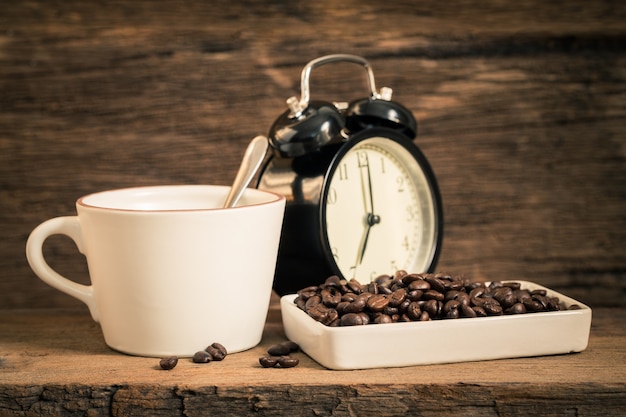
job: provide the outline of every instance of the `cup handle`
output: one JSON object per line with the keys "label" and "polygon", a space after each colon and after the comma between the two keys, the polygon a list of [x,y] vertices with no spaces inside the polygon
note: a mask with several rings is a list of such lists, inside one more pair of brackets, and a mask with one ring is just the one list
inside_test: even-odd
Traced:
{"label": "cup handle", "polygon": [[36,227],[31,233],[27,241],[26,248],[26,256],[31,268],[40,279],[49,285],[81,301],[87,305],[94,321],[99,321],[92,285],[83,285],[70,280],[64,277],[52,269],[45,260],[43,254],[43,245],[46,239],[51,236],[57,234],[62,234],[71,238],[75,243],[80,252],[84,254],[84,248],[80,224],[79,220],[77,216],[67,216],[65,217],[59,217],[48,220]]}

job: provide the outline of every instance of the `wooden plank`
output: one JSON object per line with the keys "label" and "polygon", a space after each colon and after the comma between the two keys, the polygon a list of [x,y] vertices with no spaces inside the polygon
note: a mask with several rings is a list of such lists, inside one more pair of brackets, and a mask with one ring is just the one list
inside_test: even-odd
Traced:
{"label": "wooden plank", "polygon": [[[86,312],[63,310],[0,310],[0,412],[3,416],[74,415],[135,415],[139,416],[218,415],[232,416],[250,413],[281,416],[306,415],[371,415],[372,411],[381,416],[471,414],[509,416],[535,415],[566,416],[622,415],[626,409],[626,333],[623,325],[626,315],[624,309],[600,309],[595,311],[589,345],[585,351],[576,354],[400,368],[347,371],[332,371],[321,367],[302,352],[292,354],[300,359],[300,365],[290,369],[266,369],[259,366],[258,359],[273,344],[284,340],[278,306],[274,300],[261,344],[248,351],[230,355],[223,361],[199,365],[182,358],[172,371],[159,370],[157,358],[135,357],[113,352],[104,343],[99,329]],[[391,354],[389,347],[381,346],[381,350],[371,354]]]}
{"label": "wooden plank", "polygon": [[[230,183],[248,139],[266,131],[285,107],[284,99],[299,94],[300,69],[311,59],[329,53],[344,52],[362,55],[372,62],[379,86],[392,86],[397,100],[413,110],[419,121],[418,143],[435,169],[444,199],[446,225],[440,269],[487,279],[528,279],[554,288],[593,306],[626,306],[626,207],[625,84],[626,6],[616,1],[520,2],[491,1],[418,2],[349,1],[288,4],[257,2],[116,2],[105,5],[94,2],[15,2],[3,7],[0,17],[0,200],[0,270],[0,308],[43,307],[77,307],[79,303],[43,284],[30,272],[23,253],[27,234],[40,222],[53,216],[74,214],[73,202],[80,195],[109,188],[166,183]],[[315,71],[311,90],[320,97],[343,100],[364,95],[363,77],[352,66]],[[64,274],[88,283],[86,265],[71,243],[59,238],[46,246],[50,262]]]}

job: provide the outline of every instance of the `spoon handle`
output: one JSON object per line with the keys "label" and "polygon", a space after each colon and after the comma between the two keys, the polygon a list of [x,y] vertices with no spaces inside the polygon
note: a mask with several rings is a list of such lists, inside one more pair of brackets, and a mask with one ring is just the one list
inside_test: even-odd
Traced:
{"label": "spoon handle", "polygon": [[245,152],[239,169],[223,207],[227,208],[235,206],[252,179],[256,173],[265,157],[269,144],[268,140],[265,136],[259,135],[252,139]]}

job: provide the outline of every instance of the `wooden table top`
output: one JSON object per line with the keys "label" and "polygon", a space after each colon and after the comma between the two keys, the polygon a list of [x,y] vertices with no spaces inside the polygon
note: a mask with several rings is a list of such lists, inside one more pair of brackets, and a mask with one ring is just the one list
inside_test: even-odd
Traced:
{"label": "wooden table top", "polygon": [[[273,298],[262,342],[251,350],[230,355],[222,362],[195,364],[183,357],[172,371],[160,370],[157,358],[133,357],[113,351],[105,345],[99,325],[92,321],[86,311],[68,310],[0,310],[0,415],[18,416],[31,415],[98,415],[202,415],[214,411],[221,415],[240,415],[253,412],[259,415],[364,415],[376,411],[376,415],[452,415],[458,412],[471,415],[624,415],[626,407],[626,309],[594,309],[589,347],[581,353],[541,357],[397,368],[345,371],[334,371],[323,368],[302,352],[294,353],[301,361],[295,369],[262,368],[257,361],[272,344],[285,340],[277,298]],[[394,347],[381,345],[381,352],[392,353]]]}

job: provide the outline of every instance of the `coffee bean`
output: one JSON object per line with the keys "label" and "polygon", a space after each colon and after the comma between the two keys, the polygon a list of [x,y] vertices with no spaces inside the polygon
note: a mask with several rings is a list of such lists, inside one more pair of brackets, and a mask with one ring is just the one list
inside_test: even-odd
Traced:
{"label": "coffee bean", "polygon": [[516,300],[516,302],[520,302],[523,303],[525,299],[530,299],[532,298],[529,292],[525,290],[517,289],[518,290],[514,290],[513,294]]}
{"label": "coffee bean", "polygon": [[311,309],[315,308],[315,307],[321,303],[321,296],[316,294],[317,295],[310,296],[306,301],[305,308],[307,312]]}
{"label": "coffee bean", "polygon": [[376,324],[380,324],[391,323],[393,322],[393,320],[391,316],[383,313],[378,313],[375,317],[373,322]]}
{"label": "coffee bean", "polygon": [[528,312],[536,312],[540,311],[544,308],[543,307],[542,303],[538,301],[533,298],[529,299],[525,299],[523,303],[523,304]]}
{"label": "coffee bean", "polygon": [[333,322],[337,320],[339,318],[339,314],[336,309],[330,308],[327,314],[325,319],[320,322],[323,324],[328,325]]}
{"label": "coffee bean", "polygon": [[390,282],[392,278],[390,275],[384,274],[377,277],[374,282],[375,282],[380,286],[386,286]]}
{"label": "coffee bean", "polygon": [[326,287],[331,287],[340,288],[342,284],[341,285],[341,280],[339,276],[337,275],[331,275],[325,280],[324,285]]}
{"label": "coffee bean", "polygon": [[329,288],[325,288],[321,290],[321,295],[322,303],[328,307],[336,307],[339,302],[341,302],[342,294],[335,288],[331,287]]}
{"label": "coffee bean", "polygon": [[178,360],[179,359],[175,356],[169,356],[171,357],[166,357],[161,359],[159,363],[160,367],[165,370],[170,370],[177,366]]}
{"label": "coffee bean", "polygon": [[458,318],[459,316],[459,310],[460,302],[457,300],[448,300],[444,305],[442,309],[442,314],[447,318]]}
{"label": "coffee bean", "polygon": [[499,315],[503,314],[503,309],[501,305],[494,299],[486,299],[483,304],[482,306],[485,311],[486,311],[488,315]]}
{"label": "coffee bean", "polygon": [[226,348],[221,344],[217,342],[213,342],[211,346],[219,350],[220,353],[225,357],[228,353]]}
{"label": "coffee bean", "polygon": [[431,300],[444,301],[445,296],[443,292],[441,292],[431,289],[432,290],[428,290],[423,293],[422,298],[426,300]]}
{"label": "coffee bean", "polygon": [[408,307],[406,313],[405,313],[410,319],[415,321],[419,320],[420,317],[422,312],[417,302],[412,302]]}
{"label": "coffee bean", "polygon": [[472,306],[472,311],[473,309],[476,314],[476,317],[487,317],[487,313],[483,307],[479,306]]}
{"label": "coffee bean", "polygon": [[267,351],[269,355],[276,356],[281,356],[289,354],[291,350],[288,345],[281,344],[277,344],[269,347]]}
{"label": "coffee bean", "polygon": [[383,311],[384,314],[388,314],[386,315],[392,316],[399,313],[399,309],[397,307],[393,307],[387,306]]}
{"label": "coffee bean", "polygon": [[295,352],[299,350],[299,345],[292,341],[289,340],[273,345],[268,348],[268,354],[275,356],[281,356],[289,354],[291,352]]}
{"label": "coffee bean", "polygon": [[379,294],[383,294],[388,295],[392,293],[393,292],[389,287],[380,285],[379,284],[378,289]]}
{"label": "coffee bean", "polygon": [[288,356],[281,356],[278,360],[278,364],[283,368],[289,368],[297,366],[299,363],[299,359],[297,358],[292,357]]}
{"label": "coffee bean", "polygon": [[476,312],[473,308],[466,304],[461,303],[459,308],[461,313],[461,316],[464,317],[469,318],[473,318],[477,317],[477,313]]}
{"label": "coffee bean", "polygon": [[358,313],[364,310],[365,307],[367,303],[367,301],[365,297],[357,297],[354,301],[350,303],[343,308],[344,313]]}
{"label": "coffee bean", "polygon": [[193,355],[192,360],[195,363],[207,363],[213,360],[213,358],[211,354],[205,351],[198,351]]}
{"label": "coffee bean", "polygon": [[391,307],[397,307],[405,300],[406,294],[406,290],[403,288],[401,288],[396,290],[391,294],[389,296],[389,301],[388,305]]}
{"label": "coffee bean", "polygon": [[380,312],[384,310],[389,304],[389,300],[387,296],[383,295],[374,295],[367,300],[367,308],[374,312]]}
{"label": "coffee bean", "polygon": [[446,289],[444,284],[440,279],[430,275],[424,278],[430,284],[431,290],[438,291],[436,292],[444,293]]}
{"label": "coffee bean", "polygon": [[407,287],[409,291],[417,290],[424,291],[430,290],[431,288],[430,284],[426,281],[421,278],[419,279],[411,282]]}
{"label": "coffee bean", "polygon": [[558,297],[550,297],[548,301],[548,305],[547,306],[548,310],[552,311],[556,311],[560,310],[560,303]]}
{"label": "coffee bean", "polygon": [[343,326],[349,326],[364,325],[362,316],[356,313],[347,313],[340,318],[340,325]]}
{"label": "coffee bean", "polygon": [[422,310],[427,312],[431,318],[439,316],[438,315],[439,311],[437,303],[437,300],[432,299],[427,301],[426,302],[422,307]]}
{"label": "coffee bean", "polygon": [[318,303],[313,305],[313,304],[309,307],[307,307],[306,311],[311,317],[317,321],[322,322],[326,320],[328,316],[330,309],[321,303]]}
{"label": "coffee bean", "polygon": [[485,292],[486,291],[484,287],[476,287],[472,289],[469,294],[470,298],[480,298]]}
{"label": "coffee bean", "polygon": [[351,280],[347,282],[347,285],[350,290],[351,291],[356,294],[360,294],[363,291],[362,288],[361,284],[356,280],[355,279],[351,279]]}
{"label": "coffee bean", "polygon": [[223,350],[219,348],[212,345],[205,348],[205,351],[209,353],[215,361],[220,361],[224,359],[225,358],[227,354],[225,351],[225,349]]}
{"label": "coffee bean", "polygon": [[526,313],[526,308],[524,304],[519,302],[514,304],[505,311],[509,314],[522,314]]}
{"label": "coffee bean", "polygon": [[423,277],[421,275],[417,274],[405,274],[401,279],[402,283],[406,286],[410,286],[411,283],[415,281],[423,281]]}
{"label": "coffee bean", "polygon": [[306,302],[301,296],[297,296],[294,302],[301,310],[305,310],[305,306]]}
{"label": "coffee bean", "polygon": [[353,302],[358,296],[359,295],[349,292],[345,293],[343,293],[342,298],[342,302]]}
{"label": "coffee bean", "polygon": [[412,290],[408,292],[407,291],[406,298],[412,301],[418,301],[422,299],[423,295],[423,291],[421,290]]}
{"label": "coffee bean", "polygon": [[367,286],[367,292],[373,294],[373,295],[377,295],[379,293],[379,289],[377,284],[374,282],[370,282]]}
{"label": "coffee bean", "polygon": [[277,358],[270,356],[259,357],[259,362],[262,367],[266,368],[275,367],[278,363],[278,358]]}

